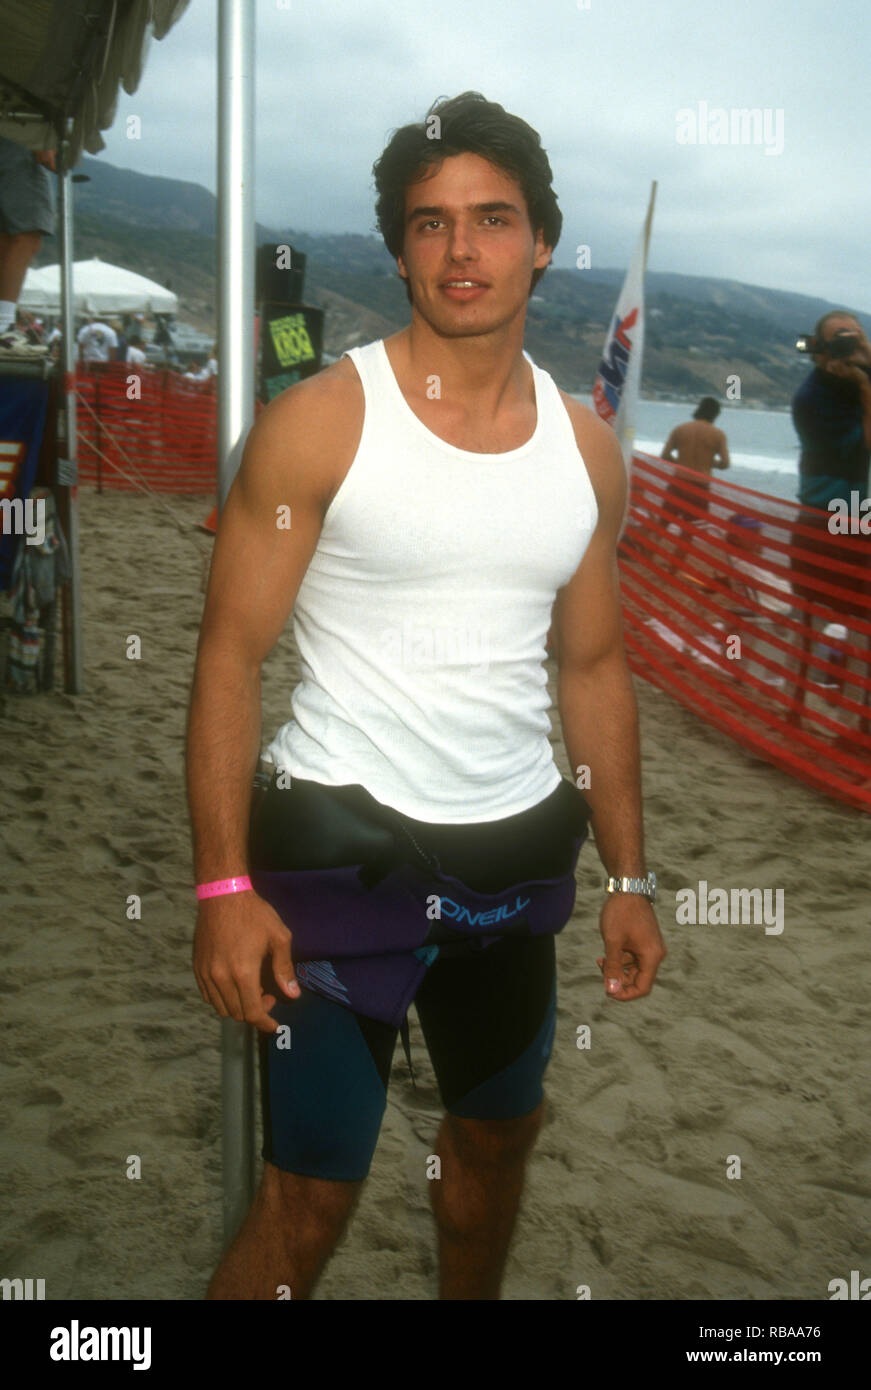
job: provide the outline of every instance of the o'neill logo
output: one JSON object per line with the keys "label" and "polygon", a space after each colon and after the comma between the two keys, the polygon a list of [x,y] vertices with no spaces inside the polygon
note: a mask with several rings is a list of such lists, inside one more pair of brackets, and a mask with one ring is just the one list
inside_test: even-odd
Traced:
{"label": "o'neill logo", "polygon": [[611,424],[618,411],[626,377],[633,344],[631,334],[637,323],[639,311],[637,305],[623,318],[616,321],[615,330],[599,368],[592,395],[597,413]]}
{"label": "o'neill logo", "polygon": [[502,904],[498,908],[472,914],[467,908],[446,897],[440,898],[440,916],[448,918],[460,924],[467,923],[470,927],[492,925],[508,920],[524,910],[532,902],[530,898],[522,899],[518,896],[513,907],[509,904]]}

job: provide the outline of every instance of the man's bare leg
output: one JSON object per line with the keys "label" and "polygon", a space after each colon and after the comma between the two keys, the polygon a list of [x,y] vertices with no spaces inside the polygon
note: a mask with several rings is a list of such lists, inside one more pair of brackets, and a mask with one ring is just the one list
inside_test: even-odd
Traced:
{"label": "man's bare leg", "polygon": [[504,1269],[521,1197],[526,1162],[541,1125],[542,1105],[529,1115],[514,1120],[467,1120],[445,1115],[435,1149],[441,1159],[441,1178],[431,1181],[431,1199],[439,1236],[440,1274],[440,1299],[498,1300]]}
{"label": "man's bare leg", "polygon": [[42,234],[37,231],[12,235],[0,233],[0,300],[17,303],[27,271],[33,258],[40,249]]}
{"label": "man's bare leg", "polygon": [[343,1232],[361,1190],[363,1182],[334,1182],[286,1173],[266,1161],[259,1190],[241,1228],[214,1275],[206,1293],[209,1300],[276,1300],[280,1286],[289,1286],[292,1300],[309,1299],[318,1279]]}

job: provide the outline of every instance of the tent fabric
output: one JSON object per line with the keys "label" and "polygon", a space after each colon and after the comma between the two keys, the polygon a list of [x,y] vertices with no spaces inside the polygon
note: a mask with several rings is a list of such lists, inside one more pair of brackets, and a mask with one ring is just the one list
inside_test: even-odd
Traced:
{"label": "tent fabric", "polygon": [[[175,314],[178,309],[178,298],[173,292],[141,275],[97,258],[74,263],[72,277],[74,313],[128,313]],[[19,300],[21,307],[34,312],[58,313],[60,309],[60,266],[55,264],[28,271]]]}
{"label": "tent fabric", "polygon": [[0,134],[36,150],[56,147],[56,122],[60,117],[72,118],[70,164],[75,165],[84,149],[95,155],[106,146],[99,132],[113,125],[120,85],[130,95],[138,88],[151,36],[161,40],[186,10],[189,0],[0,0]]}

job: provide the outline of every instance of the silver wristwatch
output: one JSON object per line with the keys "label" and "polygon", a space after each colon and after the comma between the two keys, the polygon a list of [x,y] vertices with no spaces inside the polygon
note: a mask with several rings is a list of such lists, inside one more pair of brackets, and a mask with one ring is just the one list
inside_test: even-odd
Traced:
{"label": "silver wristwatch", "polygon": [[604,888],[607,893],[629,893],[642,895],[653,903],[656,899],[656,875],[649,871],[645,877],[608,877]]}

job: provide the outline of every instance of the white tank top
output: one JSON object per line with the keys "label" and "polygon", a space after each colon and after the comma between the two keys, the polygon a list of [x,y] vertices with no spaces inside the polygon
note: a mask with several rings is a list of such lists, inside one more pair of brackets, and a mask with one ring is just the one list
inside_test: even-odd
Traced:
{"label": "white tank top", "polygon": [[294,607],[294,628],[303,677],[291,696],[292,719],[279,729],[266,755],[292,775],[330,785],[361,784],[374,798],[417,820],[447,823],[493,821],[528,809],[552,792],[561,779],[551,750],[545,643],[556,591],[570,579],[586,550],[598,516],[595,495],[563,402],[551,377],[532,363],[538,421],[530,440],[507,453],[483,454],[460,449],[434,435],[408,406],[394,375],[382,340],[347,352],[360,376],[366,401],[363,431],[353,463],[331,504]]}

